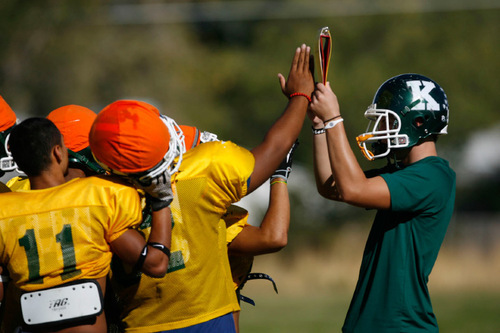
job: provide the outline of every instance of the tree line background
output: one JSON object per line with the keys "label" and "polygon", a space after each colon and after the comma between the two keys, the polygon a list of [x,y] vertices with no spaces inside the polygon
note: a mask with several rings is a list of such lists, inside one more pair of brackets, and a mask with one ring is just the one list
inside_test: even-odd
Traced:
{"label": "tree line background", "polygon": [[[451,109],[449,135],[440,140],[441,151],[457,169],[469,138],[475,133],[500,124],[499,63],[499,1],[479,1],[470,9],[457,6],[464,1],[408,1],[407,7],[394,2],[350,0],[310,3],[302,1],[256,1],[253,6],[241,1],[163,1],[26,1],[4,0],[0,5],[0,93],[18,114],[44,116],[57,107],[68,104],[79,104],[97,111],[117,99],[138,98],[152,102],[164,113],[182,123],[194,125],[249,148],[258,144],[285,106],[286,99],[281,93],[276,76],[278,72],[287,74],[294,49],[303,42],[315,47],[318,28],[329,26],[333,34],[333,49],[329,79],[339,98],[348,133],[352,139],[364,130],[367,122],[362,115],[378,86],[389,77],[406,72],[414,72],[426,75],[438,82],[448,94]],[[499,211],[497,201],[499,178],[497,171],[471,184],[459,183],[458,210]],[[311,170],[311,138],[307,119],[300,138],[302,145],[296,156],[296,162]],[[483,155],[499,153],[487,149]],[[367,167],[375,164],[361,162]]]}

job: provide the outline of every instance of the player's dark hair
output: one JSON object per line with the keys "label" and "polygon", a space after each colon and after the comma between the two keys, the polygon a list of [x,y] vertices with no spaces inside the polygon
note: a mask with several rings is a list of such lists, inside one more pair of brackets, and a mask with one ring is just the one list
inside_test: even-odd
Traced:
{"label": "player's dark hair", "polygon": [[27,119],[15,126],[10,135],[9,141],[9,145],[12,156],[20,169],[29,176],[38,176],[51,165],[51,153],[54,146],[58,145],[62,145],[62,137],[60,132],[53,122],[45,118],[34,117]]}

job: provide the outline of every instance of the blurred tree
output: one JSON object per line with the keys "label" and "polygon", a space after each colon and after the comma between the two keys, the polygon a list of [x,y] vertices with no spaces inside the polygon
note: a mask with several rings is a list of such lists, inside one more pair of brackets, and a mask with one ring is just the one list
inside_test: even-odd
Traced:
{"label": "blurred tree", "polygon": [[[15,109],[29,115],[44,115],[63,104],[81,104],[97,111],[118,98],[144,98],[181,123],[194,125],[249,148],[258,144],[271,124],[283,110],[286,102],[278,84],[276,73],[287,74],[294,48],[305,42],[314,47],[319,27],[329,26],[333,33],[333,51],[329,79],[339,98],[346,127],[355,151],[364,167],[378,166],[384,162],[366,163],[355,145],[354,137],[365,130],[368,121],[362,116],[379,85],[389,77],[405,72],[417,72],[435,79],[448,93],[451,110],[449,135],[440,140],[440,147],[452,158],[470,133],[500,121],[500,114],[497,110],[500,100],[496,90],[500,83],[498,32],[500,28],[499,10],[460,10],[425,12],[424,2],[412,1],[414,13],[375,14],[388,8],[380,1],[367,3],[352,0],[343,2],[311,3],[289,0],[254,3],[244,19],[222,19],[199,6],[206,2],[181,1],[177,3],[144,1],[133,4],[129,1],[3,0],[0,4],[0,92]],[[302,144],[294,160],[311,169],[311,136],[307,120],[300,136]],[[333,6],[339,10],[322,13],[321,6]],[[147,12],[134,5],[152,5]],[[244,6],[251,6],[253,2],[244,2]]]}

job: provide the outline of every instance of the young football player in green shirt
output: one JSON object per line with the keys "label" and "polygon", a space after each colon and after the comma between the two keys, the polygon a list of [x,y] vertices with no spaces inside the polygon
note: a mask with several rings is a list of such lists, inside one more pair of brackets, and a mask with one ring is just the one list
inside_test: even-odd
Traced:
{"label": "young football player in green shirt", "polygon": [[337,99],[329,84],[317,84],[310,107],[310,117],[313,123],[315,176],[319,193],[328,199],[345,202],[358,207],[377,209],[377,213],[365,247],[359,277],[343,328],[343,332],[438,332],[438,324],[431,305],[427,282],[442,243],[453,211],[455,195],[455,173],[450,167],[448,162],[437,155],[436,142],[438,134],[446,134],[449,113],[447,97],[443,89],[433,80],[419,74],[402,74],[388,80],[380,86],[364,116],[371,121],[367,132],[357,137],[358,145],[369,160],[387,157],[389,164],[382,169],[363,172],[349,145]]}

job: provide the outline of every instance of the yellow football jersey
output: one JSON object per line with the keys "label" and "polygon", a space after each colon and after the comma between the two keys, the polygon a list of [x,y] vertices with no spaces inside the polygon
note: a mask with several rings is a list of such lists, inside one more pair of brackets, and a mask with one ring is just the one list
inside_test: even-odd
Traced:
{"label": "yellow football jersey", "polygon": [[[227,247],[231,243],[248,224],[248,219],[249,215],[247,210],[235,205],[231,205],[228,209],[226,214],[223,216],[227,229],[226,234],[226,241]],[[240,255],[236,256],[229,256],[229,262],[235,291],[245,282],[248,274],[249,274],[252,267],[254,256],[245,256]]]}
{"label": "yellow football jersey", "polygon": [[[157,279],[135,274],[125,275],[125,270],[113,267],[112,280],[116,291],[125,308],[123,318],[127,332],[150,332],[175,329],[195,325],[240,309],[232,282],[227,253],[226,226],[222,217],[231,203],[238,201],[247,193],[247,184],[254,167],[254,157],[249,151],[230,142],[209,142],[192,149],[185,153],[179,170],[172,178],[172,188],[175,196],[171,206],[173,226],[172,231],[171,257],[168,272],[164,278]],[[149,228],[143,230],[147,237]]]}
{"label": "yellow football jersey", "polygon": [[30,190],[30,184],[29,180],[27,176],[16,176],[8,181],[6,185],[12,190],[10,191],[26,190]]}
{"label": "yellow football jersey", "polygon": [[112,255],[109,244],[131,227],[139,225],[142,219],[140,200],[138,193],[134,188],[99,177],[90,177],[70,181],[58,186],[45,189],[13,192],[0,194],[0,263],[6,265],[13,283],[19,288],[25,291],[38,290],[55,286],[79,279],[94,279],[108,275]]}
{"label": "yellow football jersey", "polygon": [[226,224],[227,230],[226,242],[228,246],[239,234],[248,223],[249,214],[247,210],[241,207],[235,205],[231,205],[227,210],[227,211],[222,217]]}

